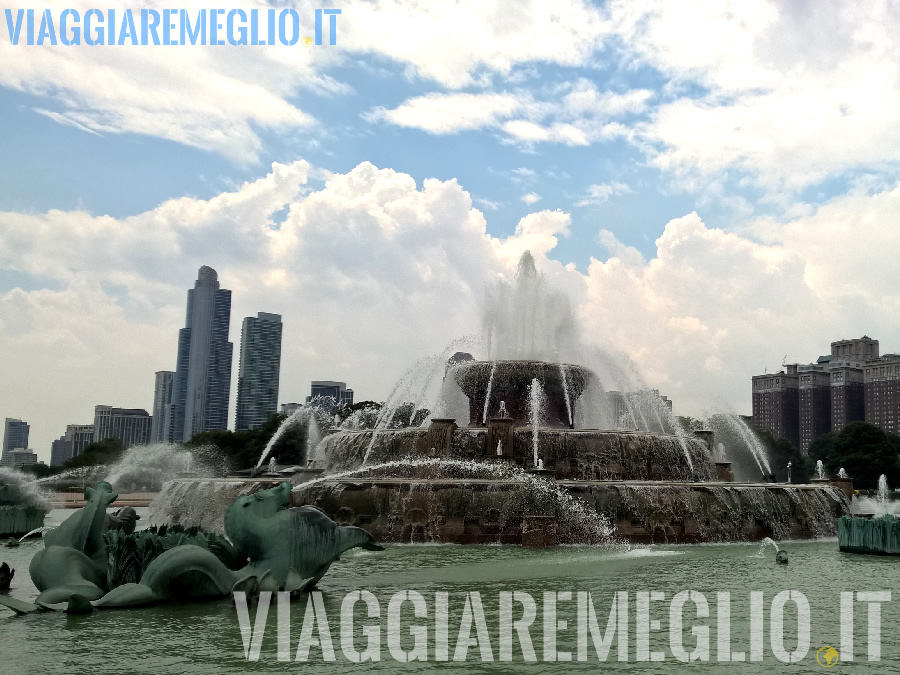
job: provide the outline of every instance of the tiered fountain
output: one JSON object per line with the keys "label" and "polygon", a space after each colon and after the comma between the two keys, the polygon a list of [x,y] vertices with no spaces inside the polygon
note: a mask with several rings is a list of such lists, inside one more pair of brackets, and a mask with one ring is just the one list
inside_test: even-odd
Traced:
{"label": "tiered fountain", "polygon": [[[580,345],[568,299],[548,289],[526,252],[514,284],[500,284],[489,296],[484,340],[489,359],[478,361],[463,353],[433,361],[421,387],[410,380],[396,388],[371,429],[346,428],[326,436],[314,451],[322,476],[309,481],[308,473],[294,479],[293,504],[315,504],[341,524],[360,525],[381,541],[527,544],[591,543],[615,537],[635,541],[685,542],[799,538],[836,534],[835,520],[850,508],[846,494],[829,484],[781,485],[766,482],[734,483],[730,465],[719,455],[714,431],[687,432],[657,395],[622,379],[620,361]],[[154,522],[190,524],[223,510],[238,490],[254,489],[252,485],[211,481],[202,484],[176,481],[167,485],[154,510]],[[413,399],[413,414],[425,407],[435,411],[422,427],[394,428],[399,404]],[[749,447],[762,481],[769,468],[761,448]],[[439,396],[425,402],[423,394],[436,379],[441,381]]]}

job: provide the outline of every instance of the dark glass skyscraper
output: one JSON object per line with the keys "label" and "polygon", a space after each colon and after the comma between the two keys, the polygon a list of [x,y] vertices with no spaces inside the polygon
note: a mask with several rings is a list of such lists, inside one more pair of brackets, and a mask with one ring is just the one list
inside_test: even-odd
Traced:
{"label": "dark glass skyscraper", "polygon": [[281,315],[259,312],[257,317],[247,317],[243,320],[241,342],[238,389],[238,397],[236,409],[235,430],[242,431],[260,427],[273,414],[277,412],[280,366],[282,327]]}
{"label": "dark glass skyscraper", "polygon": [[2,453],[4,456],[13,450],[19,448],[28,448],[29,435],[30,427],[28,423],[22,420],[11,418],[5,419]]}
{"label": "dark glass skyscraper", "polygon": [[193,289],[188,290],[188,295],[185,327],[179,331],[178,350],[173,398],[172,432],[170,436],[175,442],[188,441],[195,433],[216,429],[226,429],[230,387],[233,346],[228,340],[232,291],[220,288],[216,271],[207,266],[202,266]]}

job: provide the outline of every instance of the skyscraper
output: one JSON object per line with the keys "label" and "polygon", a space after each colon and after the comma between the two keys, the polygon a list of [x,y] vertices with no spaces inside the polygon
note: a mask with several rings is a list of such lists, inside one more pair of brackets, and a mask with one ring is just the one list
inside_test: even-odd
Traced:
{"label": "skyscraper", "polygon": [[30,425],[22,420],[11,418],[5,418],[3,442],[1,457],[17,448],[28,448]]}
{"label": "skyscraper", "polygon": [[172,417],[174,412],[173,395],[175,376],[175,371],[158,371],[155,375],[154,399],[150,440],[154,443],[167,442],[172,442],[171,434],[173,430]]}
{"label": "skyscraper", "polygon": [[178,350],[173,401],[172,430],[170,436],[175,442],[188,441],[195,433],[215,429],[226,429],[230,387],[233,346],[228,340],[232,291],[220,288],[216,271],[207,266],[202,266],[193,289],[188,290],[186,325],[179,333]]}
{"label": "skyscraper", "polygon": [[260,427],[271,415],[276,413],[279,385],[282,328],[281,315],[259,312],[257,317],[245,317],[242,326],[237,404],[236,408],[235,431],[242,431]]}
{"label": "skyscraper", "polygon": [[62,466],[67,459],[69,459],[66,452],[66,442],[64,434],[58,439],[51,442],[51,457],[50,466],[53,467]]}

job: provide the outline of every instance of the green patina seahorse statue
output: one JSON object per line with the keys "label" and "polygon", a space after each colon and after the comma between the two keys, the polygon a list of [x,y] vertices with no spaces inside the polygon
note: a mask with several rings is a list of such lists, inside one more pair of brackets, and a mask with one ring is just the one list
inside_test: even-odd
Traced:
{"label": "green patina seahorse statue", "polygon": [[306,590],[315,585],[344,551],[357,547],[373,550],[383,550],[369,533],[357,527],[339,526],[315,507],[289,508],[291,484],[286,482],[273,488],[238,498],[228,507],[225,517],[226,534],[247,564],[240,570],[231,570],[207,549],[190,545],[178,546],[163,553],[149,565],[139,583],[124,584],[107,593],[105,589],[105,509],[117,496],[106,482],[86,491],[87,506],[45,537],[46,548],[38,553],[32,561],[30,572],[40,592],[35,605],[0,596],[0,603],[22,613],[43,608],[86,613],[94,608],[127,607],[152,604],[163,601],[225,596],[235,590]]}

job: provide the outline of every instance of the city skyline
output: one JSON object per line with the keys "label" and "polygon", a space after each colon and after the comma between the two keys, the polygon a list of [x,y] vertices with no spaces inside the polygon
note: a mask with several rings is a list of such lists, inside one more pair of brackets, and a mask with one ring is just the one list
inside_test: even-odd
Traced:
{"label": "city skyline", "polygon": [[[675,400],[676,414],[699,416],[710,410],[750,411],[747,376],[800,360],[837,336],[878,335],[884,353],[900,351],[900,273],[889,252],[900,249],[900,232],[893,224],[900,207],[900,132],[895,120],[900,98],[900,8],[837,2],[827,12],[805,3],[677,4],[562,2],[408,4],[342,1],[335,45],[304,47],[51,48],[0,43],[0,100],[6,132],[0,139],[0,186],[0,366],[9,385],[0,390],[0,415],[29,420],[33,447],[44,461],[67,424],[89,421],[93,405],[106,403],[152,410],[156,372],[177,370],[170,342],[184,323],[184,291],[202,264],[218,270],[239,318],[269,309],[283,316],[281,401],[303,401],[310,381],[328,377],[351,382],[358,399],[382,400],[413,361],[440,353],[457,337],[480,334],[485,288],[514,274],[520,254],[528,248],[548,280],[569,295],[584,337],[621,353],[620,364]],[[233,421],[238,378],[232,377],[226,422]],[[234,321],[227,339],[237,345],[240,326]]]}

